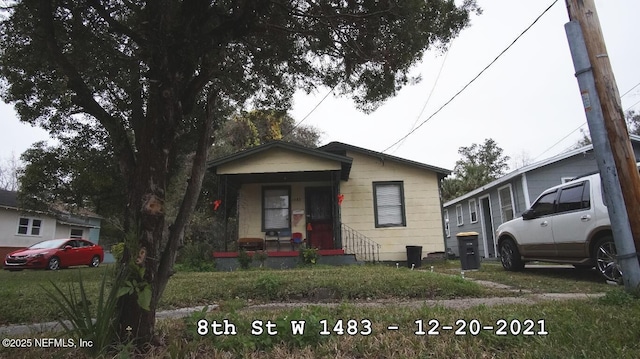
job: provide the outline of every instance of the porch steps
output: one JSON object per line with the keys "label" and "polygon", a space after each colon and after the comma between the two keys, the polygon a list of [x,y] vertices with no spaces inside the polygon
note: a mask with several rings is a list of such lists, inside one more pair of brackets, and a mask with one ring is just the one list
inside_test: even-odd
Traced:
{"label": "porch steps", "polygon": [[358,262],[370,262],[374,263],[380,261],[380,249],[381,245],[377,243],[363,234],[343,223],[341,223],[341,229],[343,248],[346,254],[353,254]]}

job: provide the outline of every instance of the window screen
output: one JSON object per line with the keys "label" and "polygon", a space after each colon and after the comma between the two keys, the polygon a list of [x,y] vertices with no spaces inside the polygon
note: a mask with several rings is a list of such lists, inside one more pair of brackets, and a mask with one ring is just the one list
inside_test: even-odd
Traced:
{"label": "window screen", "polygon": [[290,225],[290,199],[289,188],[265,188],[263,191],[263,224],[264,230],[269,230],[288,229]]}
{"label": "window screen", "polygon": [[374,195],[375,205],[376,227],[402,226],[406,225],[405,220],[404,203],[402,182],[395,182],[391,183],[374,183]]}
{"label": "window screen", "polygon": [[502,218],[503,222],[509,221],[514,218],[513,204],[512,201],[511,191],[510,187],[506,187],[499,189],[499,195],[501,210]]}

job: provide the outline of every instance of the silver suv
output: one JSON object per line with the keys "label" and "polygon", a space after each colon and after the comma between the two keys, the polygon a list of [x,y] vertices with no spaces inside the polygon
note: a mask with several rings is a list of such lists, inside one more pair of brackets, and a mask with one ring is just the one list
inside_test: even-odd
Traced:
{"label": "silver suv", "polygon": [[616,251],[611,230],[609,217],[604,198],[599,173],[576,178],[569,182],[551,188],[543,192],[522,216],[500,225],[497,230],[498,246],[502,264],[506,270],[515,271],[523,269],[526,262],[536,260],[572,264],[577,268],[591,268],[595,266],[601,275],[607,280],[621,282],[622,273],[616,261]]}

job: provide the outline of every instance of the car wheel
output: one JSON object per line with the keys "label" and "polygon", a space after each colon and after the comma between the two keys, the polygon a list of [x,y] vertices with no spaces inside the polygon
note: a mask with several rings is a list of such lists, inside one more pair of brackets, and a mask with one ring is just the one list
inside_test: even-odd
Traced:
{"label": "car wheel", "polygon": [[613,239],[611,236],[606,236],[596,242],[594,254],[594,260],[598,271],[602,277],[609,281],[613,281],[618,283],[622,283],[622,271],[617,262],[616,257],[617,253]]}
{"label": "car wheel", "polygon": [[96,255],[96,256],[93,257],[90,264],[89,265],[90,267],[94,267],[94,268],[99,266],[100,262],[100,257]]}
{"label": "car wheel", "polygon": [[504,268],[509,271],[518,271],[524,269],[524,263],[521,258],[518,248],[514,241],[510,239],[506,239],[501,242],[500,247],[500,254],[501,262]]}
{"label": "car wheel", "polygon": [[48,263],[47,268],[47,269],[52,270],[56,270],[60,269],[60,261],[58,257],[51,257]]}

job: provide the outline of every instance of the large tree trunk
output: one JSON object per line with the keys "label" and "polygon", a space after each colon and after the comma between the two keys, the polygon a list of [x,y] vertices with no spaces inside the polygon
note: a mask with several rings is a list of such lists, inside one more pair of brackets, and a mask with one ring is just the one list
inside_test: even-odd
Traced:
{"label": "large tree trunk", "polygon": [[[191,168],[190,177],[175,219],[169,226],[166,222],[166,210],[167,187],[170,180],[169,167],[172,151],[177,151],[171,138],[165,138],[164,134],[176,131],[166,131],[166,127],[174,124],[161,121],[147,121],[149,127],[142,130],[143,136],[153,136],[142,143],[156,144],[139,151],[134,177],[129,182],[132,187],[128,203],[131,221],[129,229],[137,240],[133,245],[128,244],[123,258],[121,275],[131,278],[136,278],[136,269],[145,268],[143,280],[151,285],[151,299],[148,311],[139,306],[137,293],[121,297],[118,303],[119,315],[118,319],[120,340],[134,340],[139,346],[153,341],[155,328],[155,317],[157,305],[172,274],[177,252],[183,241],[185,229],[195,208],[205,174],[208,148],[211,146],[215,120],[214,116],[216,99],[214,94],[207,99],[207,114],[200,122],[199,138]],[[154,118],[163,119],[181,117],[174,111],[179,111],[179,102],[167,101],[168,89],[161,92],[163,101],[159,101],[162,115]]]}

